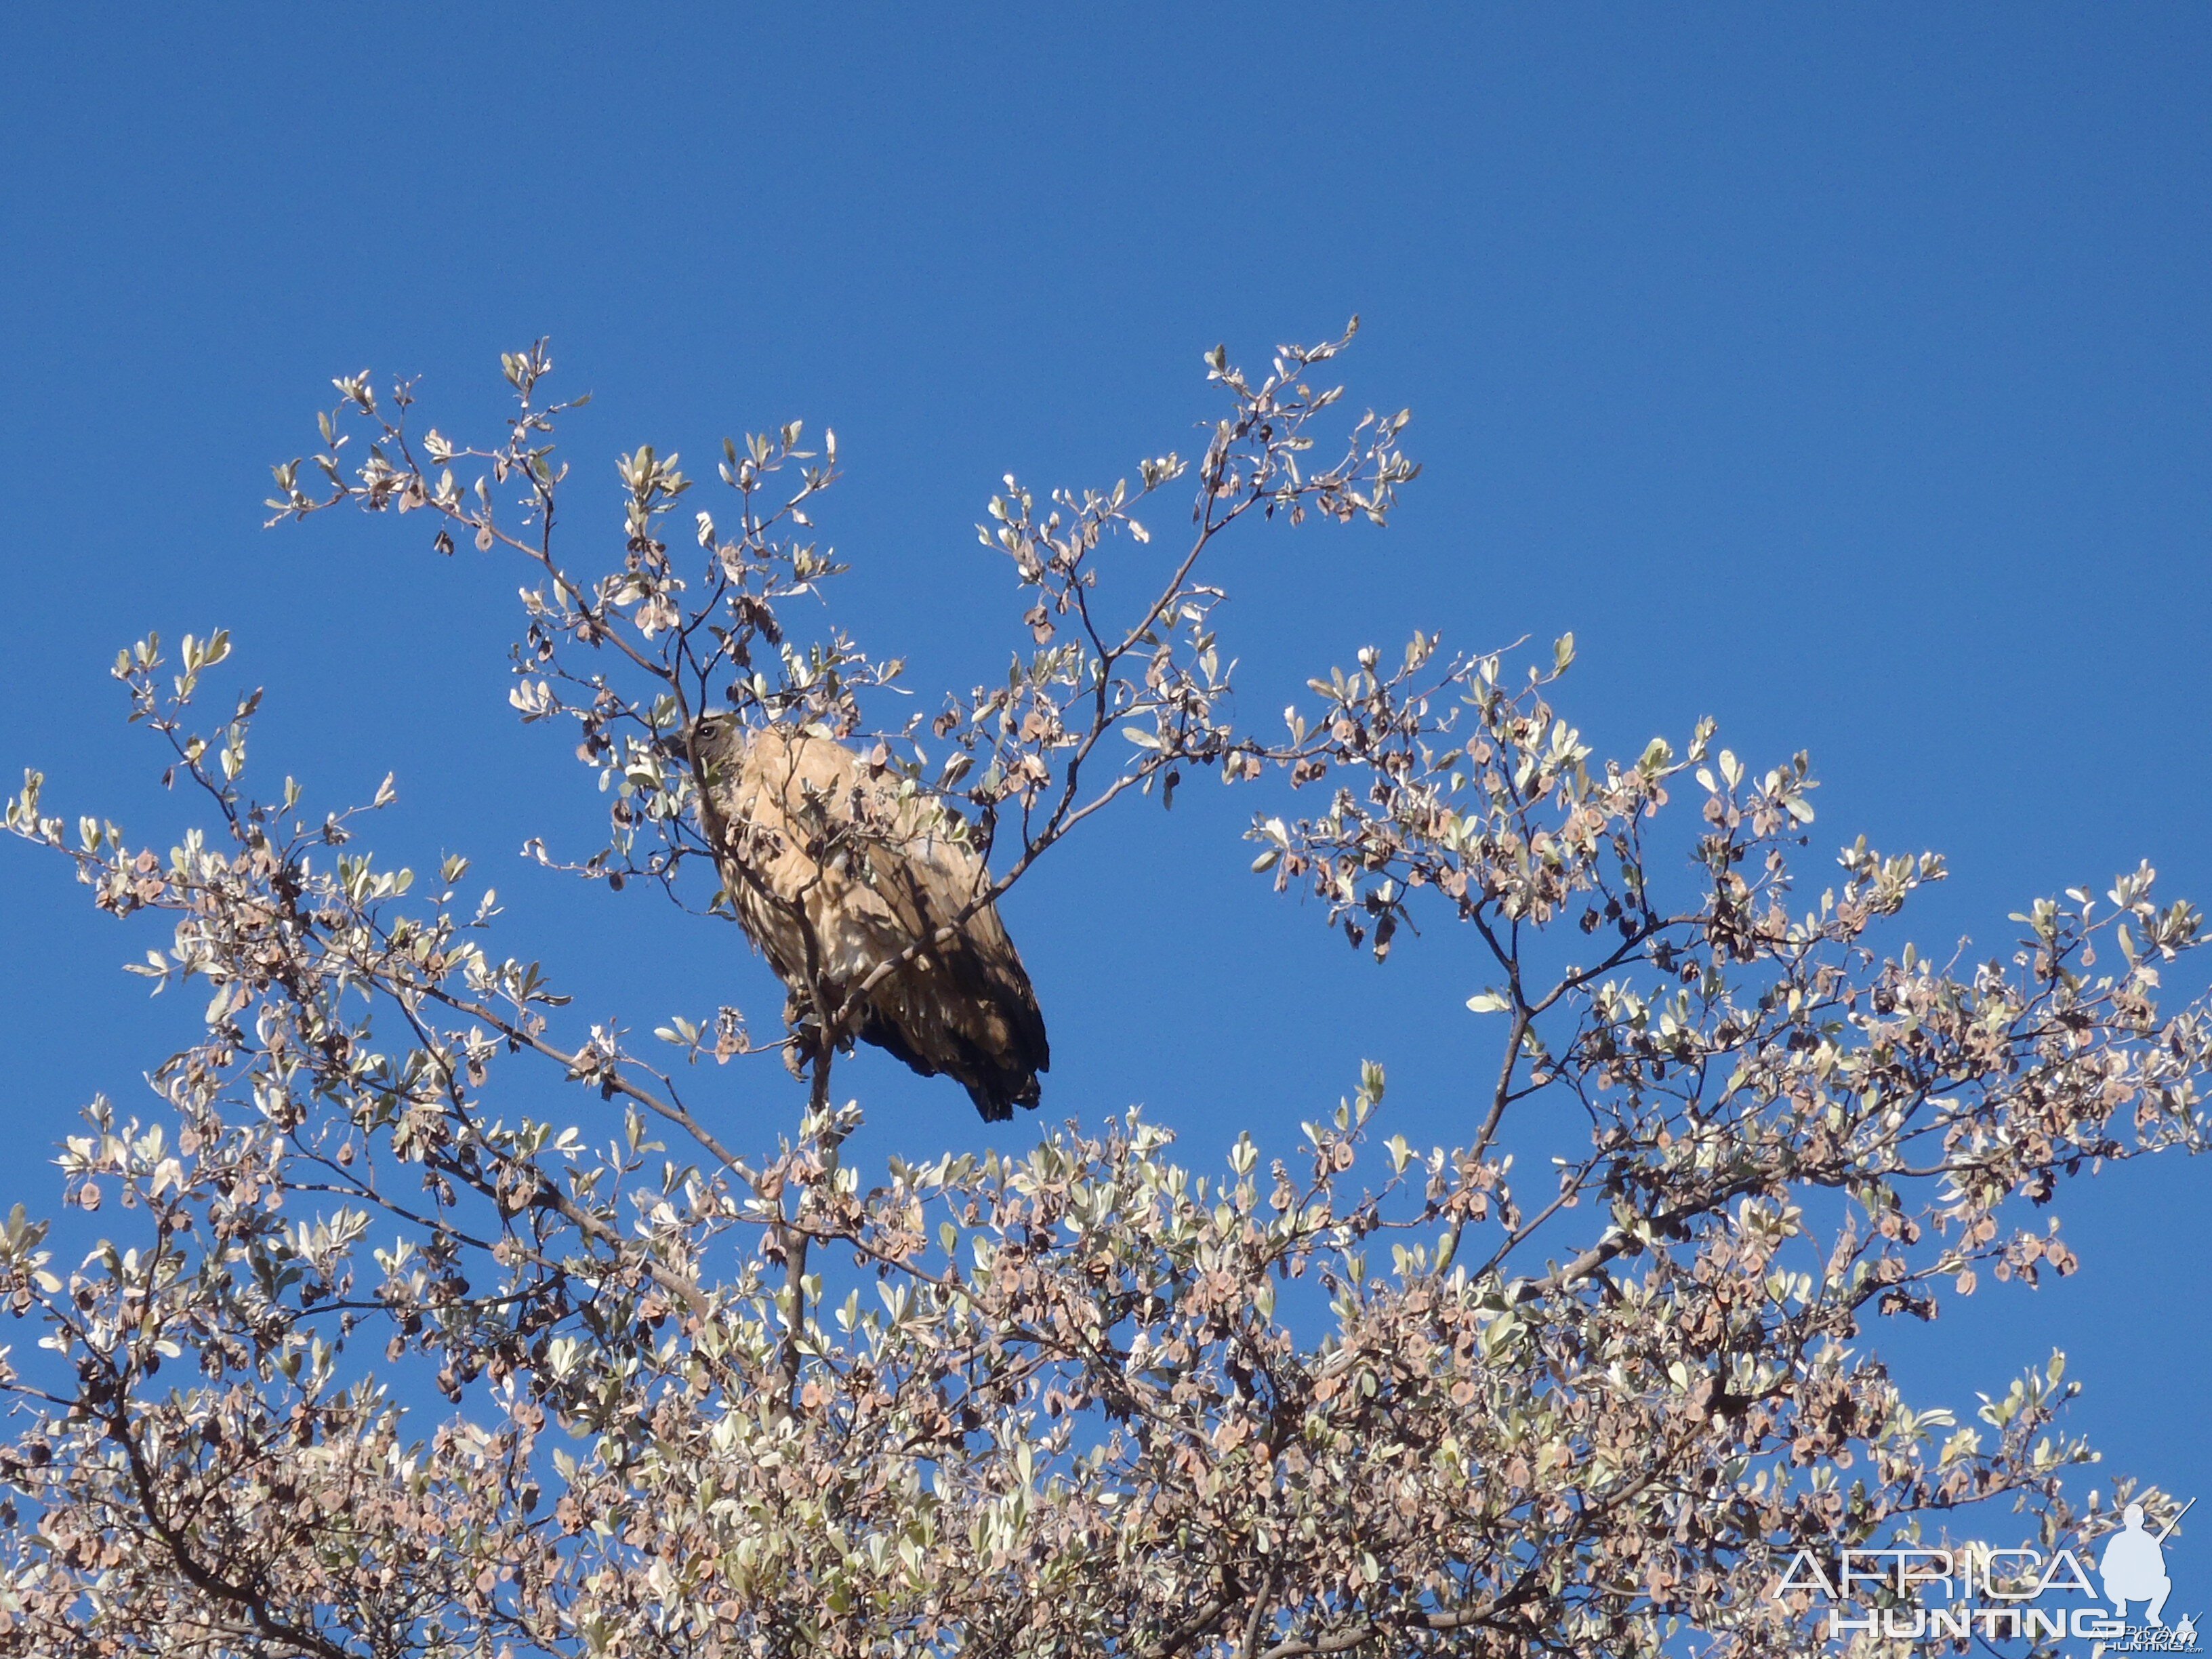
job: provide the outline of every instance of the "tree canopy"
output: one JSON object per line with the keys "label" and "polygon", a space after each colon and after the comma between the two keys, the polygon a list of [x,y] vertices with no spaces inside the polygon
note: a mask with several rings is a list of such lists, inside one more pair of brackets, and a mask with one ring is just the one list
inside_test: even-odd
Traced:
{"label": "tree canopy", "polygon": [[[2199,942],[2202,919],[2139,870],[2023,908],[2014,945],[1988,960],[1923,956],[1896,920],[1943,861],[1849,843],[1833,875],[1802,875],[1814,822],[1808,761],[1747,768],[1706,723],[1626,758],[1596,757],[1558,706],[1575,648],[1451,655],[1431,632],[1320,674],[1277,730],[1239,720],[1209,554],[1260,520],[1385,522],[1414,476],[1401,413],[1349,417],[1325,377],[1352,334],[1247,372],[1206,355],[1222,408],[1199,455],[1156,454],[1111,488],[1037,495],[1009,477],[978,533],[1018,583],[1022,642],[1006,677],[890,718],[903,663],[799,620],[842,570],[813,527],[838,452],[795,423],[724,445],[711,508],[671,453],[620,458],[627,537],[615,556],[569,550],[545,345],[503,359],[516,410],[503,438],[477,445],[416,423],[413,388],[343,377],[316,455],[278,466],[272,523],[348,507],[421,518],[434,546],[518,558],[527,572],[512,701],[524,721],[573,720],[579,760],[610,803],[603,845],[544,863],[674,902],[697,927],[733,919],[695,722],[783,723],[850,744],[915,812],[988,860],[994,900],[1048,857],[1080,860],[1090,820],[1211,777],[1253,794],[1254,870],[1380,959],[1409,926],[1462,927],[1480,969],[1453,1042],[1492,1067],[1458,1145],[1417,1147],[1389,1129],[1379,1065],[1339,1104],[1260,1102],[1224,1168],[1191,1169],[1148,1116],[1044,1129],[1029,1151],[984,1150],[963,1107],[927,1163],[858,1157],[862,1106],[838,1087],[854,999],[816,984],[775,1033],[735,1010],[582,1028],[457,856],[428,876],[378,862],[374,814],[247,781],[256,690],[210,706],[228,635],[140,641],[113,671],[200,821],[165,851],[100,817],[53,814],[30,774],[6,826],[73,866],[100,909],[173,930],[135,971],[209,996],[200,1039],[159,1064],[140,1113],[97,1100],[61,1157],[68,1205],[132,1212],[74,1264],[21,1208],[0,1229],[0,1283],[24,1332],[0,1370],[15,1415],[0,1456],[10,1525],[0,1575],[0,1652],[293,1656],[887,1654],[1656,1654],[1680,1636],[1742,1659],[1805,1651],[1817,1613],[1806,1593],[1769,1593],[1797,1540],[1866,1541],[2008,1497],[2045,1538],[2110,1527],[2134,1484],[2085,1510],[2060,1484],[2092,1451],[2055,1422],[2070,1389],[2056,1358],[1965,1424],[1905,1400],[1869,1337],[1977,1284],[2072,1269],[2050,1204],[2065,1176],[2205,1138],[2203,1009],[2160,1010],[2160,973]],[[1575,1157],[1516,1168],[1515,1130],[1533,1114],[1588,1129]],[[716,1102],[734,1088],[777,1135],[738,1145]]]}

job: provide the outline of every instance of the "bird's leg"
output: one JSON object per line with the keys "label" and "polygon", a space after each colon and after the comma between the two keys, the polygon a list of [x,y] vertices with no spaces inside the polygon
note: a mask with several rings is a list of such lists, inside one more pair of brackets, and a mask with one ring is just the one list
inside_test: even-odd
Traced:
{"label": "bird's leg", "polygon": [[[786,1054],[786,1063],[794,1077],[810,1075],[814,1052],[824,1046],[821,1024],[813,1002],[795,991],[787,992],[784,1018],[794,1041]],[[840,1022],[832,1045],[837,1053],[849,1054],[854,1050],[856,1036],[851,1018]]]}
{"label": "bird's leg", "polygon": [[783,1016],[793,1039],[785,1052],[786,1066],[794,1078],[805,1077],[814,1065],[813,1057],[820,1046],[820,1027],[815,1018],[811,1002],[793,990],[787,992]]}

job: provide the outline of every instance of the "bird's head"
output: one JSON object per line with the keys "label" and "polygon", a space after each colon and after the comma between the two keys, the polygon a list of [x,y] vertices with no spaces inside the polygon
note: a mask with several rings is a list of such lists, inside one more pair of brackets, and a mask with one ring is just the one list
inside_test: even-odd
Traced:
{"label": "bird's head", "polygon": [[690,726],[672,735],[668,744],[677,760],[695,761],[702,765],[723,763],[733,757],[745,741],[745,727],[735,711],[723,710],[706,714],[695,720]]}

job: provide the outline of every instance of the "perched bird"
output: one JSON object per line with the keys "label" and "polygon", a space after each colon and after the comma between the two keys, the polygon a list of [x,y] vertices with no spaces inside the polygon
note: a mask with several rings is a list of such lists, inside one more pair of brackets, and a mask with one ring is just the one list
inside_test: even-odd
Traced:
{"label": "perched bird", "polygon": [[1030,979],[993,903],[975,903],[990,887],[984,863],[966,842],[950,838],[943,810],[927,796],[900,793],[899,780],[837,742],[785,722],[750,729],[728,714],[696,721],[687,744],[706,781],[705,825],[715,842],[726,887],[744,928],[787,986],[793,1024],[814,1025],[816,988],[834,1010],[887,963],[897,963],[858,996],[845,1032],[885,1049],[923,1076],[950,1075],[965,1086],[984,1121],[1006,1121],[1016,1105],[1035,1108],[1050,1059],[1046,1030]]}

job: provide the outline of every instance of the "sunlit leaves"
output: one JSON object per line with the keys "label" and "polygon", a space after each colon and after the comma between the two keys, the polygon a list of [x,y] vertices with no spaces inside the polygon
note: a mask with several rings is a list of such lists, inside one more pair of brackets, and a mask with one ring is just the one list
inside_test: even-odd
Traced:
{"label": "sunlit leaves", "polygon": [[[1868,1342],[1882,1315],[1932,1315],[1941,1295],[2074,1266],[2046,1205],[2067,1176],[2109,1158],[2204,1142],[2205,1016],[2159,1012],[2156,967],[2196,947],[2202,920],[2142,869],[2023,908],[2008,953],[1939,960],[1884,936],[1942,860],[1853,843],[1802,887],[1814,780],[1803,757],[1762,770],[1698,728],[1604,761],[1556,702],[1576,650],[1444,656],[1435,632],[1353,651],[1267,739],[1238,727],[1206,554],[1245,515],[1383,521],[1407,479],[1403,413],[1352,422],[1333,462],[1315,454],[1337,389],[1311,383],[1350,335],[1244,374],[1218,349],[1206,364],[1227,403],[1195,460],[1157,454],[1110,489],[1035,493],[1009,477],[979,533],[1018,584],[1005,675],[915,717],[884,714],[903,666],[811,620],[840,566],[812,527],[838,456],[793,422],[723,444],[711,509],[670,453],[641,443],[619,459],[620,546],[580,563],[552,538],[564,481],[544,343],[501,359],[516,412],[491,447],[408,429],[413,389],[343,376],[316,457],[276,468],[280,516],[341,504],[430,517],[441,552],[464,538],[528,562],[511,701],[527,725],[566,720],[607,808],[606,841],[567,867],[682,896],[685,855],[742,880],[691,738],[703,713],[808,725],[1014,880],[1093,814],[1203,763],[1237,785],[1284,785],[1254,817],[1255,870],[1307,890],[1356,945],[1471,949],[1467,1009],[1435,1023],[1465,1130],[1427,1147],[1389,1127],[1379,1063],[1337,1103],[1273,1102],[1219,1160],[1184,1158],[1148,1116],[864,1167],[861,1109],[828,1090],[836,1043],[753,1036],[738,1009],[580,1018],[454,854],[415,874],[364,844],[376,808],[307,813],[303,785],[248,787],[252,692],[203,720],[227,635],[125,650],[114,672],[208,822],[149,844],[97,814],[52,815],[35,771],[6,807],[7,830],[69,862],[101,909],[164,928],[133,971],[191,993],[199,1036],[155,1069],[149,1119],[95,1100],[59,1159],[64,1195],[110,1236],[63,1261],[23,1209],[0,1223],[0,1299],[37,1339],[0,1358],[0,1388],[20,1410],[0,1458],[12,1532],[0,1564],[0,1652],[623,1655],[1577,1651],[1659,1659],[1684,1626],[1734,1659],[1804,1652],[1808,1607],[1765,1597],[1778,1539],[1856,1538],[2018,1494],[2047,1531],[2110,1519],[2069,1508],[2054,1477],[2090,1453],[2057,1431],[2062,1361],[1986,1400],[1974,1428],[1905,1401]],[[1162,553],[1164,518],[1151,496],[1193,487],[1191,539]],[[1527,1119],[1544,1137],[1529,1175],[1512,1148]],[[817,850],[865,866],[866,836]]]}

